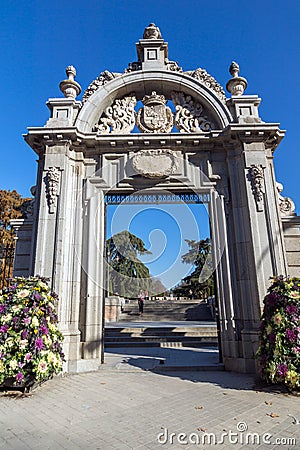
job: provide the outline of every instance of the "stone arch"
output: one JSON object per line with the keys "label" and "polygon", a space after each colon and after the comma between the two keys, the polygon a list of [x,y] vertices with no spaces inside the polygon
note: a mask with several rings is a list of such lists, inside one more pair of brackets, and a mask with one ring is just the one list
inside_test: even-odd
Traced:
{"label": "stone arch", "polygon": [[[103,277],[105,196],[113,184],[118,193],[135,191],[138,186],[146,187],[150,184],[162,189],[191,188],[198,192],[209,190],[211,194],[212,228],[218,251],[224,245],[216,273],[220,305],[220,336],[225,367],[230,370],[247,372],[255,370],[254,354],[257,346],[260,311],[270,276],[289,273],[280,211],[290,214],[290,203],[281,196],[279,205],[273,162],[273,152],[284,135],[276,123],[264,123],[259,116],[258,106],[261,100],[255,95],[243,95],[248,82],[239,75],[239,66],[233,62],[230,69],[232,77],[226,85],[232,97],[226,100],[222,87],[203,69],[185,72],[174,62],[168,60],[168,47],[157,28],[151,24],[137,45],[138,61],[130,64],[123,75],[105,72],[88,87],[82,103],[75,99],[82,89],[74,79],[76,72],[72,65],[67,68],[68,79],[61,82],[60,87],[66,98],[50,99],[48,103],[51,115],[45,126],[30,128],[25,139],[38,155],[38,174],[33,215],[19,224],[17,251],[15,262],[15,275],[40,274],[50,278],[53,287],[62,299],[60,310],[60,324],[65,338],[66,368],[70,371],[97,369],[103,353]],[[139,101],[156,91],[158,96],[170,97],[172,91],[183,92],[201,103],[214,120],[215,128],[207,133],[203,131],[178,133],[133,133],[129,136],[123,133],[98,134],[94,128],[105,109],[134,91]],[[153,170],[153,159],[160,158],[159,170]],[[80,310],[84,311],[82,328],[80,321]],[[126,170],[133,163],[135,173]]]}
{"label": "stone arch", "polygon": [[82,107],[75,122],[78,130],[84,133],[90,133],[104,111],[107,107],[112,105],[117,98],[121,98],[134,92],[139,101],[146,95],[150,95],[153,90],[169,99],[172,91],[178,91],[191,96],[197,101],[201,102],[205,111],[214,118],[216,129],[224,129],[232,120],[231,114],[227,106],[212,90],[199,80],[185,74],[181,73],[163,70],[159,71],[155,71],[139,72],[139,71],[123,75],[108,82],[102,86],[88,98]]}

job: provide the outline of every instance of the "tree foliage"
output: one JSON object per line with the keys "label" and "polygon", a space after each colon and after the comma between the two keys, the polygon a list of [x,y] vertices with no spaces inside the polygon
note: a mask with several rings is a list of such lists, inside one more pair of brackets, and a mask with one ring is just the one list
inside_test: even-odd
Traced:
{"label": "tree foliage", "polygon": [[109,266],[109,290],[111,294],[117,292],[122,296],[136,298],[140,289],[149,290],[151,282],[149,269],[141,261],[138,256],[152,253],[147,250],[143,241],[133,234],[126,230],[116,234],[106,241],[106,255]]}
{"label": "tree foliage", "polygon": [[186,254],[182,256],[182,261],[187,264],[193,264],[194,268],[193,272],[183,279],[182,283],[176,288],[174,290],[175,295],[197,298],[205,298],[214,294],[214,281],[212,264],[211,245],[211,241],[208,237],[207,239],[198,241],[192,240],[186,240],[190,249]]}
{"label": "tree foliage", "polygon": [[13,261],[14,257],[15,233],[10,223],[11,219],[17,219],[22,217],[21,207],[25,201],[30,200],[26,198],[22,198],[20,194],[15,190],[12,191],[8,190],[0,190],[0,289],[7,284],[7,278],[12,277]]}
{"label": "tree foliage", "polygon": [[0,190],[0,243],[5,246],[14,244],[14,231],[10,224],[11,219],[19,219],[22,215],[21,211],[21,207],[24,202],[28,200],[27,198],[22,198],[20,194],[15,190],[12,191],[8,190]]}

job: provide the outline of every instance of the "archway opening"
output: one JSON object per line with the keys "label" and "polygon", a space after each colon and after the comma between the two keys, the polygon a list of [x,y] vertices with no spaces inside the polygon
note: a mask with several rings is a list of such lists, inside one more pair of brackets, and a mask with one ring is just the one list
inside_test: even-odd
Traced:
{"label": "archway opening", "polygon": [[209,218],[210,196],[208,192],[196,194],[192,192],[178,193],[163,193],[144,190],[133,194],[115,194],[106,195],[106,256],[107,262],[105,272],[106,283],[105,352],[105,362],[112,365],[119,364],[149,368],[163,367],[217,366],[220,360],[218,336],[218,314],[216,288],[212,250],[213,240]]}

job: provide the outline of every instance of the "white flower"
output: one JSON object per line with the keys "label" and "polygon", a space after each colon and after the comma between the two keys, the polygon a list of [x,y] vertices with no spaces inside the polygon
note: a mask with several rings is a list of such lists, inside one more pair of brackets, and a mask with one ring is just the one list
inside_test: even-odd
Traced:
{"label": "white flower", "polygon": [[13,359],[9,362],[11,363],[9,364],[11,369],[14,370],[16,369],[18,365],[17,360]]}
{"label": "white flower", "polygon": [[11,337],[9,338],[7,338],[5,343],[7,347],[12,347],[14,343],[14,339]]}
{"label": "white flower", "polygon": [[35,316],[34,316],[31,321],[32,326],[36,328],[37,327],[39,326],[39,322],[37,317]]}
{"label": "white flower", "polygon": [[57,359],[56,355],[52,352],[51,351],[48,355],[48,363],[51,363],[55,365],[57,364]]}
{"label": "white flower", "polygon": [[19,344],[20,348],[21,349],[25,349],[28,343],[28,340],[26,339],[22,340],[21,340]]}
{"label": "white flower", "polygon": [[39,363],[37,368],[37,372],[42,374],[46,372],[48,368],[47,362],[46,361],[42,359]]}
{"label": "white flower", "polygon": [[12,313],[11,315],[10,313],[2,317],[2,321],[4,324],[7,323],[11,322],[12,318]]}
{"label": "white flower", "polygon": [[30,292],[26,289],[23,290],[18,292],[17,295],[18,298],[24,298],[30,295]]}

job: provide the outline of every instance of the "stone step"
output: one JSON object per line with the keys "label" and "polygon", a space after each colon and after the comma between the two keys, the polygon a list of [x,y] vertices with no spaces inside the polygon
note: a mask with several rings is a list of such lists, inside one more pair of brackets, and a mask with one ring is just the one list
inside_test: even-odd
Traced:
{"label": "stone step", "polygon": [[[208,321],[212,320],[211,309],[206,303],[191,302],[148,301],[144,303],[144,312],[142,318],[142,320],[151,322],[152,321]],[[138,305],[137,301],[132,301],[124,305],[123,305],[121,314],[119,320],[120,322],[135,321],[139,316]]]}
{"label": "stone step", "polygon": [[119,326],[107,327],[105,329],[105,348],[122,347],[197,347],[199,348],[203,346],[217,345],[218,341],[216,324],[209,324],[211,325],[190,326],[192,327],[184,326],[173,327],[163,326],[151,326],[123,327]]}
{"label": "stone step", "polygon": [[185,342],[186,341],[167,341],[163,342],[155,341],[138,341],[134,340],[110,342],[105,341],[105,349],[112,348],[122,348],[127,347],[125,348],[142,347],[148,347],[155,348],[153,347],[168,348],[180,347],[199,348],[215,346],[217,344],[217,340],[208,339],[204,338],[198,338],[197,340]]}

